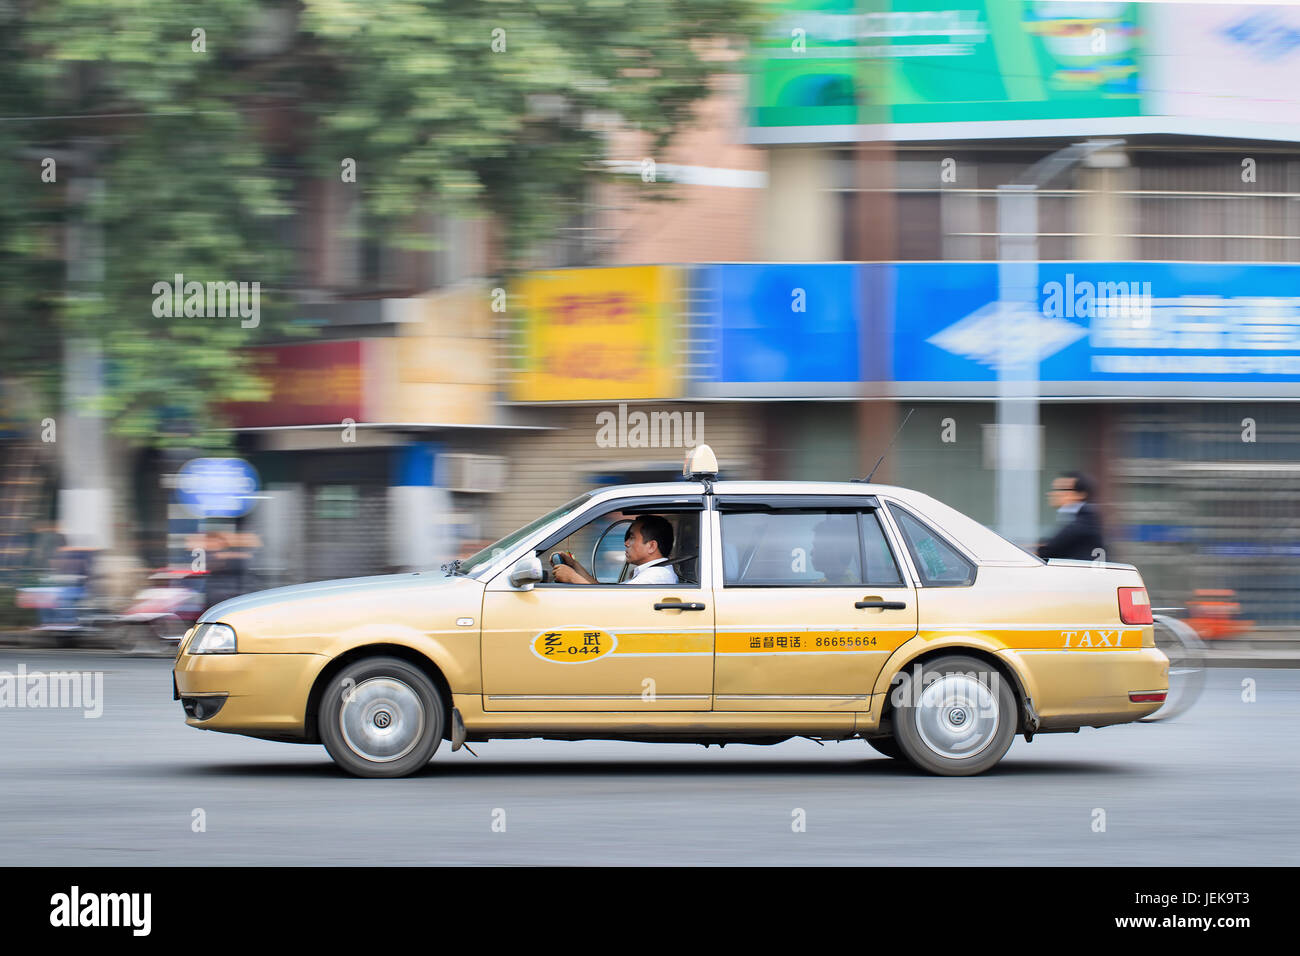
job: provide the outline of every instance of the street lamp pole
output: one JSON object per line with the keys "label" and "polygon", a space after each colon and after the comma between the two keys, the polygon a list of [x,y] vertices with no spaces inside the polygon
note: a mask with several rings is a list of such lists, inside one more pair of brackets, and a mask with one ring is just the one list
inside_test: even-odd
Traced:
{"label": "street lamp pole", "polygon": [[997,426],[995,430],[996,463],[996,524],[1002,535],[1028,547],[1037,541],[1042,450],[1039,424],[1040,360],[1038,300],[1038,189],[1098,151],[1123,146],[1124,140],[1093,140],[1060,149],[1031,166],[1016,182],[998,187],[999,329]]}

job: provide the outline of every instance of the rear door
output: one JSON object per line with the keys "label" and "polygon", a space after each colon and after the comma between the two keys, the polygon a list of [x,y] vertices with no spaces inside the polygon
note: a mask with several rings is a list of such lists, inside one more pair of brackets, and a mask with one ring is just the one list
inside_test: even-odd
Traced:
{"label": "rear door", "polygon": [[718,497],[714,516],[719,532],[721,574],[715,576],[716,635],[714,695],[716,711],[866,711],[874,682],[890,652],[917,633],[916,598],[877,515],[875,498],[768,496]]}

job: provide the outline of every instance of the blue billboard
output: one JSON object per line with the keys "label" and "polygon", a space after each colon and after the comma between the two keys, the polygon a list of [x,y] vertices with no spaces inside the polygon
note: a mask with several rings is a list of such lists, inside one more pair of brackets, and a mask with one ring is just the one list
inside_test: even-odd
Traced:
{"label": "blue billboard", "polygon": [[700,365],[694,378],[701,394],[761,395],[769,393],[808,395],[854,394],[853,384],[862,380],[860,329],[864,294],[864,265],[848,263],[795,263],[787,264],[719,264],[692,269],[692,311],[696,360]]}
{"label": "blue billboard", "polygon": [[998,262],[894,263],[893,379],[900,397],[992,395],[1008,345],[1019,359],[1036,359],[1042,394],[1124,397],[1300,397],[1300,265],[1272,264],[1071,261],[1038,263],[1033,302],[1002,302],[999,298]]}

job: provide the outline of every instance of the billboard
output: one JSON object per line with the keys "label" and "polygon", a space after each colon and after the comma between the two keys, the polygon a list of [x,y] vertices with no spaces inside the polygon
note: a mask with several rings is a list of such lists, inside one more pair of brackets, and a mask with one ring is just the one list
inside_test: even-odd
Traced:
{"label": "billboard", "polygon": [[899,397],[994,397],[1007,337],[1037,360],[1043,396],[1153,397],[1300,397],[1300,265],[1223,263],[1070,261],[1037,263],[1037,301],[1021,304],[999,302],[997,262],[895,263],[893,376]]}
{"label": "billboard", "polygon": [[774,394],[834,395],[855,393],[861,374],[859,318],[863,311],[864,265],[848,263],[811,263],[803,264],[727,264],[703,266],[693,270],[693,299],[696,303],[695,352],[698,361],[697,384],[723,386],[696,388],[697,394],[755,395]]}
{"label": "billboard", "polygon": [[[1171,133],[1300,141],[1300,51],[1300,11],[1268,5],[1100,2],[1041,0],[787,0],[755,48],[750,64],[749,143],[759,144]],[[1213,120],[1233,119],[1230,131]]]}
{"label": "billboard", "polygon": [[[1153,57],[1147,67],[1149,108],[1152,113],[1204,121],[1233,120],[1232,133],[1294,140],[1300,137],[1300,8],[1238,4],[1181,5],[1159,5],[1147,14],[1152,34],[1160,39],[1161,56]],[[1206,122],[1204,128],[1223,130],[1223,125]]]}
{"label": "billboard", "polygon": [[592,401],[674,398],[680,394],[680,269],[670,266],[577,269],[528,273],[512,289],[508,301],[523,317],[514,325],[516,365],[508,393],[517,402]]}
{"label": "billboard", "polygon": [[268,401],[231,403],[225,407],[235,428],[338,424],[347,418],[364,422],[364,356],[366,343],[356,340],[253,347],[249,350],[260,375],[271,387]]}
{"label": "billboard", "polygon": [[1012,0],[967,0],[963,3],[939,5],[925,0],[895,0],[890,4],[797,0],[786,4],[759,45],[751,74],[751,143],[856,139],[900,125],[917,128],[913,131],[897,130],[892,138],[923,138],[953,123],[966,130],[976,124],[1136,116],[1142,111],[1138,81],[1141,38],[1136,3],[1047,3]]}

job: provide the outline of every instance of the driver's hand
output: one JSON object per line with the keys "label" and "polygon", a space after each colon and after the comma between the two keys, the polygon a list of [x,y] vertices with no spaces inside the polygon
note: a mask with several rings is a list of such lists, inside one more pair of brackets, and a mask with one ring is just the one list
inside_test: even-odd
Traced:
{"label": "driver's hand", "polygon": [[571,552],[566,551],[554,552],[558,554],[565,565],[571,568],[576,567],[576,560]]}
{"label": "driver's hand", "polygon": [[562,583],[584,583],[582,578],[567,564],[563,564],[553,568],[553,573],[555,581]]}

